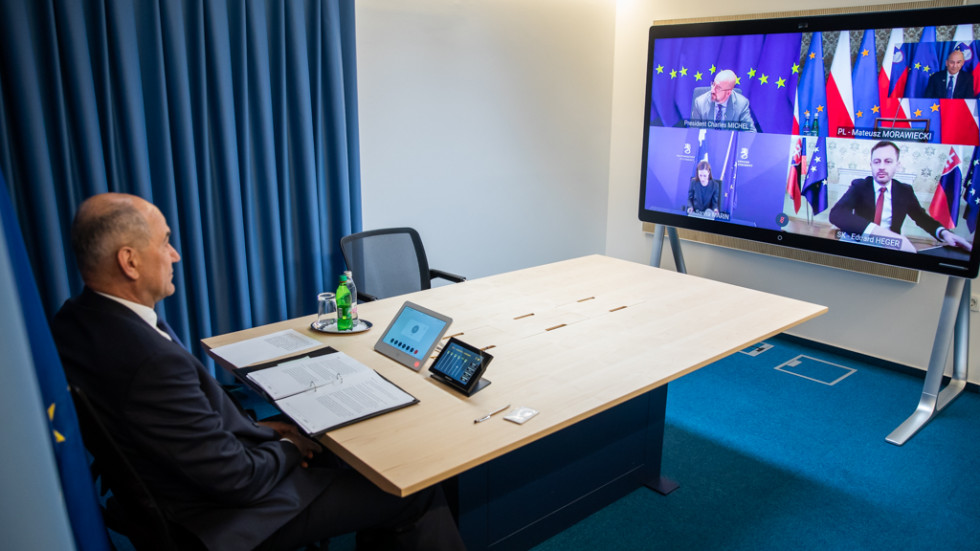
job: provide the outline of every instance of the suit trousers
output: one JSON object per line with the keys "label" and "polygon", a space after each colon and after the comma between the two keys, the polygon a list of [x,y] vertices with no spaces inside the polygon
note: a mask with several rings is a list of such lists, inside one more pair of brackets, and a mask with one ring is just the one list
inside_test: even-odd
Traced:
{"label": "suit trousers", "polygon": [[310,505],[256,548],[259,551],[292,550],[346,533],[357,532],[357,547],[358,551],[389,550],[465,550],[441,487],[437,485],[403,498],[386,493],[349,467],[344,469]]}

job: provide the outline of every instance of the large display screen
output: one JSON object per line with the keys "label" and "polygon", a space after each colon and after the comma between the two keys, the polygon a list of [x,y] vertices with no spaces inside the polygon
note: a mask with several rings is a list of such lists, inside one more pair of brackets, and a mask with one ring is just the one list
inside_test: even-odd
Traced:
{"label": "large display screen", "polygon": [[653,26],[650,30],[644,139],[639,216],[642,221],[716,233],[905,267],[975,278],[980,257],[972,251],[980,208],[980,127],[976,103],[980,90],[980,6],[954,8],[715,23]]}

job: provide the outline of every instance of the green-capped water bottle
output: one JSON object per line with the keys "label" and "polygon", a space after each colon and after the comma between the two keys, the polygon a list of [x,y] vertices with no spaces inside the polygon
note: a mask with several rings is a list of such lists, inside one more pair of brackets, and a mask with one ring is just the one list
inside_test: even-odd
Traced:
{"label": "green-capped water bottle", "polygon": [[349,331],[353,328],[352,319],[352,297],[349,289],[347,285],[347,275],[341,275],[339,284],[336,292],[337,316],[337,329],[340,331]]}
{"label": "green-capped water bottle", "polygon": [[351,270],[348,270],[343,273],[347,278],[346,285],[351,295],[351,329],[354,330],[358,329],[359,322],[357,298],[358,296]]}

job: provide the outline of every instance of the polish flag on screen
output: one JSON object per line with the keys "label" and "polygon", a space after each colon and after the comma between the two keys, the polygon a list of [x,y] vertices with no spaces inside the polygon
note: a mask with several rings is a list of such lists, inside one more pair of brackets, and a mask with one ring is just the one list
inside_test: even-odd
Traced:
{"label": "polish flag on screen", "polygon": [[940,99],[941,141],[945,143],[952,143],[966,145],[980,145],[980,125],[977,114],[977,99]]}
{"label": "polish flag on screen", "polygon": [[853,93],[851,78],[850,42],[849,31],[840,31],[839,38],[832,62],[826,89],[828,106],[828,123],[830,135],[837,135],[837,128],[854,128],[854,118]]}
{"label": "polish flag on screen", "polygon": [[947,159],[946,163],[929,208],[929,214],[947,229],[953,229],[957,223],[962,180],[962,174],[960,168],[960,159],[954,148],[951,147]]}
{"label": "polish flag on screen", "polygon": [[886,98],[882,100],[879,112],[879,126],[882,128],[911,128],[908,114],[910,110],[907,98]]}
{"label": "polish flag on screen", "polygon": [[[903,41],[903,29],[897,28],[892,30],[889,40],[884,52],[884,56],[879,74],[879,88],[880,98],[883,102],[887,97],[900,97],[904,91],[904,85],[907,78],[907,66],[901,58],[902,54],[901,48]],[[900,81],[900,86],[891,86],[893,75],[893,66],[899,70],[895,78]],[[900,58],[898,63],[894,62],[896,54]],[[889,92],[893,90],[897,90],[891,93]]]}

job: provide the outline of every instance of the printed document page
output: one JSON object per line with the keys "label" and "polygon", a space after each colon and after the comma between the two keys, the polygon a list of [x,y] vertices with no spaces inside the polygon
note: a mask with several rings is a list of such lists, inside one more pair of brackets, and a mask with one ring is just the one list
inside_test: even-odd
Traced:
{"label": "printed document page", "polygon": [[290,329],[266,335],[211,349],[213,353],[226,360],[236,367],[242,367],[252,364],[266,361],[292,353],[323,346],[322,342]]}
{"label": "printed document page", "polygon": [[415,398],[381,376],[372,369],[342,352],[310,358],[306,357],[249,373],[248,377],[255,382],[272,397],[282,396],[274,402],[287,415],[308,433],[312,435],[415,403]]}

